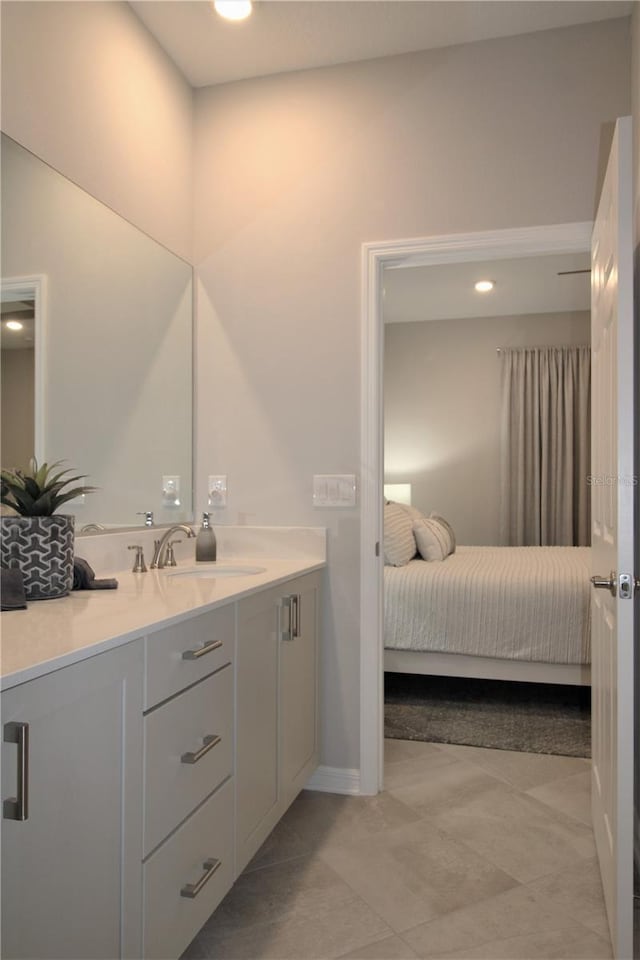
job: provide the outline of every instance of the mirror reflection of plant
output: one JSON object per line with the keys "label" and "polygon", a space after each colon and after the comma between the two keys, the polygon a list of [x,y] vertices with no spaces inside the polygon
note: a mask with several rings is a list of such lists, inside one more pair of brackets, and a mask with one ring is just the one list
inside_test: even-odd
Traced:
{"label": "mirror reflection of plant", "polygon": [[74,471],[69,469],[53,472],[65,461],[61,460],[50,464],[44,463],[39,467],[35,458],[31,458],[28,470],[0,470],[0,499],[2,504],[13,509],[19,516],[50,516],[56,513],[63,504],[84,494],[93,492],[99,488],[86,485],[80,485],[68,489],[70,485],[85,479],[86,475],[65,476]]}

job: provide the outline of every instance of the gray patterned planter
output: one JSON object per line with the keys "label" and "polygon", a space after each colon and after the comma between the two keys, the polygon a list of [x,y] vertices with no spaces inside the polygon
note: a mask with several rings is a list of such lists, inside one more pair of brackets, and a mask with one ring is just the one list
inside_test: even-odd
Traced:
{"label": "gray patterned planter", "polygon": [[74,516],[55,515],[47,517],[2,516],[1,521],[1,533],[0,559],[3,567],[18,568],[23,573],[26,599],[31,600],[59,598],[68,594],[73,585],[74,535]]}

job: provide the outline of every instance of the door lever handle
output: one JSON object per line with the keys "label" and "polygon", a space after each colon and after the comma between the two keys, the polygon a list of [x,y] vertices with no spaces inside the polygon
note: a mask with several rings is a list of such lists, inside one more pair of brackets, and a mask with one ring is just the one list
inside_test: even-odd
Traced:
{"label": "door lever handle", "polygon": [[609,590],[612,596],[616,598],[617,592],[617,578],[615,573],[613,570],[608,578],[595,575],[590,578],[595,589],[605,589]]}

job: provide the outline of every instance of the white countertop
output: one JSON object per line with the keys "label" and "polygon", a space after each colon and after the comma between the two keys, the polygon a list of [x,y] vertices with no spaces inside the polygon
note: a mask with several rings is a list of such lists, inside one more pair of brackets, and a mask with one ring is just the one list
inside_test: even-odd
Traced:
{"label": "white countertop", "polygon": [[119,587],[114,590],[73,591],[67,597],[46,601],[30,601],[26,610],[3,612],[1,616],[0,666],[2,678],[0,688],[6,689],[112,648],[177,621],[234,601],[259,590],[274,586],[289,579],[325,567],[325,561],[317,556],[298,556],[290,558],[269,558],[260,553],[253,557],[236,555],[218,559],[220,564],[264,566],[264,572],[250,575],[209,579],[170,576],[195,565],[188,560],[176,568],[135,574],[129,571],[112,573],[96,572],[96,577],[117,576]]}

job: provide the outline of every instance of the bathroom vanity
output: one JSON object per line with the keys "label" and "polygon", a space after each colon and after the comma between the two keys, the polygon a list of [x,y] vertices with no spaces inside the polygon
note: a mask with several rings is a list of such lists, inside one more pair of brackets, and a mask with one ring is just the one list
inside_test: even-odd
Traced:
{"label": "bathroom vanity", "polygon": [[177,958],[199,930],[313,772],[318,764],[318,627],[323,560],[313,557],[260,559],[261,572],[224,578],[171,575],[172,571],[118,574],[119,590],[73,594],[62,600],[41,602],[3,616],[2,775],[2,952],[6,957]]}

